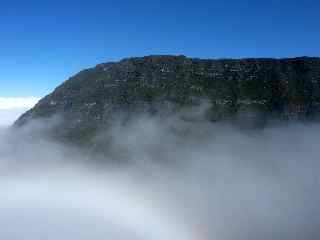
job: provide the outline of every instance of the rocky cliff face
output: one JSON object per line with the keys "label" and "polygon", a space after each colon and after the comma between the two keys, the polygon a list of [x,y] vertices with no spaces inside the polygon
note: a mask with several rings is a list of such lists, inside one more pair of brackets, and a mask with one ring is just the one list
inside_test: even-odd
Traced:
{"label": "rocky cliff face", "polygon": [[52,117],[58,114],[64,119],[57,128],[60,136],[75,141],[87,141],[100,127],[106,127],[117,113],[121,112],[129,119],[131,115],[137,113],[158,114],[178,111],[185,106],[193,106],[199,104],[203,99],[210,104],[204,116],[211,121],[228,121],[251,126],[263,126],[270,120],[318,120],[320,111],[320,58],[266,59],[216,60],[192,59],[181,56],[147,56],[149,57],[125,59],[119,62],[101,64],[91,69],[85,70],[70,78],[49,95],[44,98],[32,109],[19,118],[14,125],[21,126],[33,119]]}

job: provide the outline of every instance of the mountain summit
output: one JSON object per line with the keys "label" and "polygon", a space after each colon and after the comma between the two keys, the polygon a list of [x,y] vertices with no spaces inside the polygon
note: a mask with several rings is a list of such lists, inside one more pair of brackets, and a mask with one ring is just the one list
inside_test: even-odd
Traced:
{"label": "mountain summit", "polygon": [[99,129],[106,126],[119,112],[128,120],[134,113],[155,114],[162,112],[176,112],[185,107],[199,105],[204,99],[209,105],[205,113],[205,118],[213,122],[218,121],[229,121],[242,124],[256,126],[263,126],[270,120],[286,121],[291,120],[317,120],[320,112],[320,58],[313,58],[305,57],[286,59],[221,59],[217,60],[188,58],[184,56],[149,56],[145,57],[124,59],[118,62],[103,63],[93,68],[82,71],[69,79],[47,96],[40,100],[38,104],[19,118],[14,125],[19,126],[23,125],[34,119],[50,118],[56,115],[62,116],[63,121],[57,127],[59,133],[62,137],[76,141],[83,141],[91,137]]}

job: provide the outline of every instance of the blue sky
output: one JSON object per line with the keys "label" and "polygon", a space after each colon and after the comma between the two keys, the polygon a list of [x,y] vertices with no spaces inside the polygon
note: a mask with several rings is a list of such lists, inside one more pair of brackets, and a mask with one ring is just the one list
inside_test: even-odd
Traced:
{"label": "blue sky", "polygon": [[241,0],[202,0],[192,1],[170,0],[154,1],[150,0],[134,1],[130,0],[106,1],[95,0],[87,1],[64,0],[48,1],[28,0],[30,1],[2,1],[0,7],[0,81],[1,85],[0,96],[4,97],[13,96],[42,96],[50,92],[60,83],[83,68],[91,67],[99,63],[131,56],[140,56],[152,54],[182,54],[193,57],[214,58],[237,57],[289,57],[306,55],[311,56],[320,56],[320,2],[316,0],[271,0],[267,1]]}

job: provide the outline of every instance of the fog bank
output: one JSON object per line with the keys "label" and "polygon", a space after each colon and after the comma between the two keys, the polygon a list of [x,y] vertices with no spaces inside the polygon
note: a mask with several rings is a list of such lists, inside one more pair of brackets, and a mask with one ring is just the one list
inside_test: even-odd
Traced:
{"label": "fog bank", "polygon": [[318,160],[320,125],[295,123],[284,126],[276,126],[261,130],[241,130],[234,127],[221,124],[214,124],[203,121],[189,121],[174,117],[165,120],[155,117],[138,116],[125,125],[117,125],[107,131],[101,131],[94,140],[101,142],[108,138],[110,150],[117,153],[126,164],[119,165],[106,158],[102,164],[101,156],[85,155],[81,149],[60,144],[41,135],[43,128],[48,128],[48,122],[38,122],[17,131],[2,129],[0,135],[0,167],[1,175],[0,212],[0,239],[98,239],[179,239],[184,240],[205,239],[233,240],[244,239],[318,239],[318,227],[320,223],[319,196],[318,190],[319,182],[318,171],[320,164]]}

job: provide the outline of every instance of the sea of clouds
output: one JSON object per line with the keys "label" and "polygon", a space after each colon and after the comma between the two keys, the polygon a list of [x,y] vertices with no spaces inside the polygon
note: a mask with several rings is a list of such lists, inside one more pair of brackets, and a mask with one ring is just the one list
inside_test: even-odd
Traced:
{"label": "sea of clouds", "polygon": [[[113,151],[117,151],[121,157],[115,160],[106,158],[101,161],[101,157],[92,153],[88,155],[81,149],[60,144],[42,134],[45,129],[53,125],[55,120],[42,122],[34,122],[20,129],[2,129],[0,133],[0,239],[20,239],[27,240],[48,239],[75,240],[81,239],[100,240],[105,239],[116,240],[120,239],[189,240],[248,240],[263,239],[267,240],[312,239],[319,239],[320,210],[318,206],[320,200],[319,187],[319,147],[320,125],[308,123],[294,123],[257,130],[243,130],[230,125],[209,123],[199,118],[195,121],[185,120],[178,115],[166,118],[138,115],[126,124],[116,124],[105,132],[102,128],[94,140],[101,143],[106,140]],[[121,160],[124,164],[117,164]]]}

